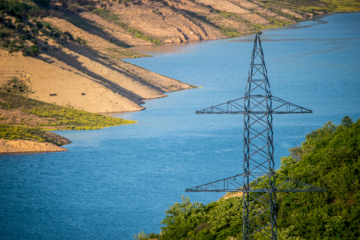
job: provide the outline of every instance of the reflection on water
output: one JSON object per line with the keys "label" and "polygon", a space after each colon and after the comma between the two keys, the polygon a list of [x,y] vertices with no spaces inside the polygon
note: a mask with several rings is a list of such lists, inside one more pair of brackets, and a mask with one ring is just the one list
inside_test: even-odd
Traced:
{"label": "reflection on water", "polygon": [[[241,39],[210,41],[199,44],[188,44],[161,46],[147,50],[156,57],[126,60],[142,67],[204,88],[169,93],[167,98],[145,101],[146,111],[116,114],[127,119],[136,120],[137,124],[87,131],[59,131],[58,133],[74,142],[66,146],[69,152],[23,155],[6,155],[0,157],[0,232],[3,239],[130,239],[135,232],[160,232],[160,221],[164,218],[166,209],[175,202],[181,201],[180,195],[189,196],[191,200],[206,203],[217,200],[223,193],[185,193],[184,189],[241,173],[243,141],[243,120],[241,116],[229,115],[197,115],[194,111],[241,97],[244,93],[252,47],[253,36]],[[338,124],[346,114],[355,120],[360,117],[360,69],[358,65],[360,61],[360,13],[330,15],[323,19],[327,24],[307,22],[286,29],[266,31],[262,36],[264,52],[273,95],[299,105],[314,110],[313,114],[274,116],[274,137],[276,167],[280,165],[280,157],[287,155],[289,147],[299,145],[304,139],[305,134],[320,127],[329,120]]]}

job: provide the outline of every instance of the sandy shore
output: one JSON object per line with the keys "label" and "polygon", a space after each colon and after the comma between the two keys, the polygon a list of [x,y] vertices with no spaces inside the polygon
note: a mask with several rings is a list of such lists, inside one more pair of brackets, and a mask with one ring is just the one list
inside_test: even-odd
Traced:
{"label": "sandy shore", "polygon": [[21,153],[30,153],[51,152],[58,152],[67,151],[67,149],[61,147],[51,143],[45,142],[38,142],[27,140],[8,140],[0,139],[0,154]]}

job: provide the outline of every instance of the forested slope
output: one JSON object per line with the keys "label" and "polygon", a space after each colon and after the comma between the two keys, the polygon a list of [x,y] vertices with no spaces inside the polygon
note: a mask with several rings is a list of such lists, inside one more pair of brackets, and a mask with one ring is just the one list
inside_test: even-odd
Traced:
{"label": "forested slope", "polygon": [[282,159],[281,172],[291,177],[326,189],[326,192],[321,194],[308,193],[302,194],[279,194],[278,209],[278,222],[280,229],[287,232],[289,236],[298,237],[298,239],[359,239],[360,235],[360,123],[360,119],[355,123],[351,122],[350,118],[346,117],[342,120],[342,124],[337,127],[330,122],[324,125],[322,128],[308,134],[305,141],[300,148],[296,149],[291,156]]}
{"label": "forested slope", "polygon": [[[306,135],[306,140],[300,146],[290,149],[290,156],[282,158],[282,164],[278,172],[306,183],[326,189],[326,192],[314,193],[277,193],[277,207],[278,237],[283,240],[320,239],[360,239],[360,120],[354,123],[349,117],[345,117],[340,125],[336,126],[330,122],[326,123],[323,127]],[[192,204],[188,198],[183,198],[182,203],[175,203],[166,212],[166,217],[162,222],[163,226],[161,235],[141,233],[134,238],[143,239],[155,238],[160,239],[242,239],[242,197],[232,197],[205,205],[196,202]],[[262,239],[260,235],[255,239]]]}

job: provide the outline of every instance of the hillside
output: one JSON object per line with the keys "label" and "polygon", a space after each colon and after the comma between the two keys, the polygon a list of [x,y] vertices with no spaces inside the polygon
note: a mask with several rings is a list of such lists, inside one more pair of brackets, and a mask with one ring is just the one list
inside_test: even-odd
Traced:
{"label": "hillside", "polygon": [[[142,105],[146,99],[151,99],[165,97],[167,92],[193,88],[193,86],[125,62],[119,59],[134,57],[148,57],[148,55],[131,50],[133,46],[154,45],[236,37],[253,33],[262,29],[289,25],[322,14],[341,11],[359,11],[360,5],[356,0],[280,0],[117,0],[1,0],[0,8],[0,104],[19,100],[14,97],[25,97],[40,101],[33,104],[48,109],[46,103],[54,107],[59,106],[96,113],[139,111],[145,109]],[[35,124],[31,121],[26,122],[32,110],[23,111],[24,107],[7,108],[5,103],[0,110],[1,116],[0,122],[3,133],[0,137],[0,147],[7,152],[49,149],[48,145],[40,149],[32,145],[44,142],[62,146],[67,140],[59,142],[56,136],[36,130],[44,119]],[[55,122],[50,129],[63,129],[63,126],[78,128],[67,121],[62,121],[61,125],[54,119],[50,120]],[[33,142],[24,142],[8,145],[15,139]],[[22,134],[28,135],[30,139],[24,139]],[[65,117],[66,111],[58,110]],[[83,128],[89,127],[88,122]],[[91,120],[93,115],[87,115]],[[16,146],[23,146],[17,150]]]}
{"label": "hillside", "polygon": [[[290,149],[290,156],[282,158],[279,173],[312,185],[327,189],[322,193],[277,193],[277,207],[278,239],[283,240],[324,239],[343,239],[354,240],[360,238],[360,186],[359,182],[360,176],[360,119],[354,123],[349,117],[345,117],[340,125],[336,126],[330,122],[326,123],[323,127],[306,135],[306,141],[299,146]],[[135,238],[144,239],[242,239],[242,199],[240,195],[235,197],[224,198],[219,201],[204,205],[200,203],[191,203],[188,198],[183,198],[182,203],[176,203],[169,208],[163,221],[162,234],[153,234],[139,233]],[[259,235],[254,235],[255,239],[263,239]]]}
{"label": "hillside", "polygon": [[[17,88],[16,84],[11,85],[11,81],[15,78],[22,82],[30,90],[22,94],[34,99],[63,106],[70,106],[74,108],[91,112],[113,112],[136,111],[144,109],[141,105],[145,99],[152,99],[166,96],[164,92],[174,91],[191,88],[191,86],[173,79],[153,73],[144,69],[119,60],[120,57],[130,57],[145,56],[144,54],[135,53],[122,45],[116,38],[112,37],[96,24],[83,19],[79,14],[73,13],[65,8],[58,7],[56,2],[45,5],[40,4],[35,1],[0,1],[0,8],[0,47],[0,86],[3,91],[10,92],[14,90],[5,87]],[[86,31],[83,23],[89,27]]]}
{"label": "hillside", "polygon": [[353,0],[284,0],[280,1],[268,0],[114,0],[2,0],[0,6],[0,87],[4,90],[13,78],[17,78],[30,89],[26,94],[28,97],[46,102],[92,112],[117,112],[142,110],[143,100],[164,97],[166,92],[192,88],[192,86],[124,62],[120,58],[148,56],[132,51],[131,46],[155,45],[169,43],[176,43],[233,37],[249,34],[262,29],[288,25],[326,13],[341,11],[359,11],[360,3]]}

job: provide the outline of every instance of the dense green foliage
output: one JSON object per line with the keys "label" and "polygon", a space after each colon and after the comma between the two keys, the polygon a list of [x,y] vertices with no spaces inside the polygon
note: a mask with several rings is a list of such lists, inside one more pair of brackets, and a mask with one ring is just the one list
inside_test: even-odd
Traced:
{"label": "dense green foliage", "polygon": [[[31,52],[31,47],[33,46],[37,47],[34,36],[34,33],[28,29],[32,29],[31,25],[27,18],[30,17],[30,12],[33,13],[34,6],[28,4],[17,0],[11,1],[5,0],[0,2],[0,47],[4,48],[11,52],[22,51],[27,55]],[[27,39],[31,41],[33,45],[28,46],[26,43]],[[14,22],[12,18],[16,19]],[[36,29],[35,25],[33,29]]]}
{"label": "dense green foliage", "polygon": [[314,194],[310,193],[302,194],[280,194],[278,203],[279,205],[278,220],[279,226],[284,229],[291,228],[290,236],[297,237],[304,239],[360,239],[360,233],[360,132],[360,119],[355,124],[346,116],[338,127],[330,122],[326,124],[322,128],[312,132],[306,136],[306,140],[302,145],[300,151],[296,151],[291,157],[293,161],[282,166],[280,172],[286,172],[291,177],[310,184],[324,188],[327,190],[324,194]]}
{"label": "dense green foliage", "polygon": [[18,1],[20,0],[9,1],[3,0],[5,1],[0,1],[0,10],[7,13],[12,16],[19,18],[22,18],[24,14],[25,13],[31,9],[31,6],[25,3]]}
{"label": "dense green foliage", "polygon": [[[336,126],[330,122],[326,123],[323,127],[306,135],[306,141],[300,146],[290,149],[290,156],[282,158],[282,164],[278,172],[306,183],[326,189],[326,192],[318,193],[277,193],[277,204],[278,240],[324,239],[360,239],[360,119],[354,124],[349,117],[345,117],[340,125]],[[198,203],[191,203],[188,198],[183,198],[182,203],[175,203],[166,212],[166,217],[162,222],[163,226],[161,234],[156,235],[152,234],[152,239],[202,239],[206,240],[217,239],[242,239],[242,197],[232,197],[205,205]],[[150,239],[150,235],[142,234],[134,238],[141,239]],[[255,239],[263,239],[260,235]]]}
{"label": "dense green foliage", "polygon": [[85,46],[85,42],[80,38],[74,39],[72,35],[68,32],[63,32],[55,28],[48,23],[43,21],[42,18],[48,16],[54,16],[58,17],[62,16],[63,12],[57,8],[51,8],[50,6],[51,0],[4,0],[0,2],[0,47],[11,52],[22,52],[24,56],[36,56],[44,49],[46,49],[48,43],[48,39],[54,39],[58,44],[63,44],[68,41],[72,41]]}

